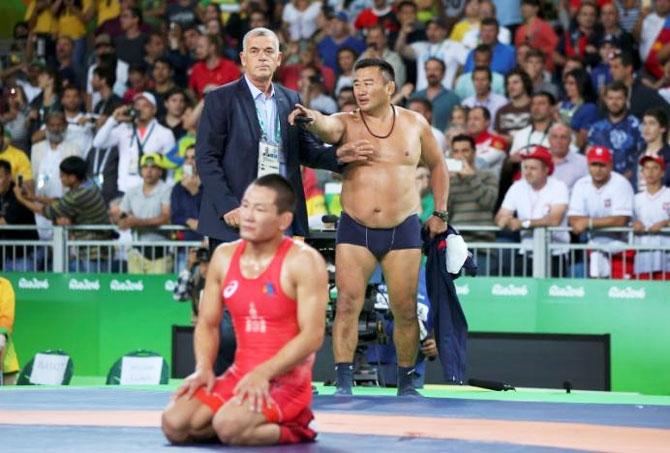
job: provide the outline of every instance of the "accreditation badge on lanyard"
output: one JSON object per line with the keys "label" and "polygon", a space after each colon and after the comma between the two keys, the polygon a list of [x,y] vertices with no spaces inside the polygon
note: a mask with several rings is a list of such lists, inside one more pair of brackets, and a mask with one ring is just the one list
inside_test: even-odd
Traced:
{"label": "accreditation badge on lanyard", "polygon": [[275,115],[274,141],[272,143],[268,140],[269,132],[260,112],[256,106],[260,128],[261,127],[262,136],[259,142],[258,155],[258,178],[270,174],[281,174],[282,149],[280,145],[281,141],[279,115],[278,110]]}

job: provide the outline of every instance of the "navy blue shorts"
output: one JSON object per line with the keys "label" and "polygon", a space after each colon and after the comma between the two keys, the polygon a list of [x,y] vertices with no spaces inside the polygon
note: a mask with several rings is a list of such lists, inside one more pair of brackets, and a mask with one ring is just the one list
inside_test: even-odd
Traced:
{"label": "navy blue shorts", "polygon": [[392,228],[369,228],[360,224],[344,212],[342,212],[338,224],[336,239],[336,243],[351,244],[366,247],[377,259],[381,259],[385,254],[392,250],[422,248],[421,227],[421,223],[419,217],[415,214],[410,216],[398,225]]}

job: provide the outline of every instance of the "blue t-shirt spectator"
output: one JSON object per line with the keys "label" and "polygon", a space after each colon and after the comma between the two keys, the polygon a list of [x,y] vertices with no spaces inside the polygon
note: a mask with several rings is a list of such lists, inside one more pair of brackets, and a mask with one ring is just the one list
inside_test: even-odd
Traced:
{"label": "blue t-shirt spectator", "polygon": [[608,118],[595,122],[589,130],[587,141],[588,145],[600,145],[609,148],[613,154],[613,168],[615,171],[628,177],[635,189],[637,186],[637,166],[640,153],[643,146],[644,142],[641,136],[639,120],[634,116],[629,114],[622,120],[617,123],[612,123]]}
{"label": "blue t-shirt spectator", "polygon": [[[490,69],[495,72],[505,75],[516,66],[516,52],[513,46],[501,43],[497,43],[493,49],[492,58]],[[471,50],[467,57],[463,72],[472,72],[474,69],[474,50]]]}
{"label": "blue t-shirt spectator", "polygon": [[[174,225],[180,225],[187,226],[187,219],[198,219],[199,215],[203,189],[201,184],[198,192],[194,195],[189,192],[181,183],[176,183],[172,189],[170,201],[170,211],[171,223]],[[195,241],[202,240],[202,236],[191,228],[183,232],[185,236],[180,240]]]}
{"label": "blue t-shirt spectator", "polygon": [[349,47],[355,50],[359,54],[365,51],[366,45],[364,41],[350,36],[340,43],[336,43],[331,36],[327,36],[318,44],[317,48],[322,60],[323,64],[334,70],[339,75],[339,68],[337,62],[337,54],[340,49],[344,47]]}
{"label": "blue t-shirt spectator", "polygon": [[580,105],[575,109],[573,104],[569,101],[563,101],[560,106],[561,114],[568,112],[570,126],[574,131],[587,130],[600,118],[598,107],[593,103],[588,102]]}

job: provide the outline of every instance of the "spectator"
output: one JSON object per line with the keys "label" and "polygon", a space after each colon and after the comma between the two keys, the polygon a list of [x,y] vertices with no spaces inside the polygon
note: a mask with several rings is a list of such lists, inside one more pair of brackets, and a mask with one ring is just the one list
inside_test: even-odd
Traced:
{"label": "spectator", "polygon": [[301,72],[301,78],[298,84],[299,92],[303,103],[310,108],[321,112],[328,115],[337,112],[338,108],[336,101],[325,93],[324,81],[321,75],[315,67],[305,67]]}
{"label": "spectator", "polygon": [[[499,42],[498,37],[500,30],[498,22],[495,18],[491,17],[482,20],[479,32],[479,46],[484,45],[490,47],[492,56],[490,68],[494,72],[505,75],[515,67],[516,63],[516,59],[515,50],[513,46]],[[465,64],[464,71],[469,72],[479,65],[474,60],[474,50],[469,53]]]}
{"label": "spectator", "polygon": [[210,35],[198,37],[196,49],[196,55],[199,61],[192,67],[189,79],[188,86],[199,99],[203,97],[206,91],[240,78],[240,72],[236,65],[231,61],[219,56],[220,43],[218,38]]}
{"label": "spectator", "polygon": [[[492,0],[496,8],[496,17],[502,26],[506,27],[515,28],[522,22],[521,9],[521,0]],[[500,42],[505,42],[502,38]],[[481,5],[480,7],[480,15],[481,13]]]}
{"label": "spectator", "polygon": [[427,40],[409,43],[408,37],[414,30],[413,25],[407,23],[401,29],[395,47],[397,52],[405,58],[416,61],[416,90],[424,90],[428,84],[425,71],[425,64],[428,59],[435,57],[441,59],[445,64],[446,69],[442,81],[445,88],[452,89],[454,85],[455,77],[460,66],[464,65],[467,58],[467,49],[460,43],[447,38],[447,25],[443,20],[433,19],[427,23],[426,34]]}
{"label": "spectator", "polygon": [[51,10],[51,2],[47,0],[30,0],[27,5],[25,16],[25,20],[28,24],[30,31],[36,38],[38,49],[43,48],[41,55],[38,50],[38,58],[46,56],[45,54],[53,55],[54,45],[53,36],[55,36],[58,30],[58,25],[57,20]]}
{"label": "spectator", "polygon": [[378,24],[368,28],[366,39],[367,49],[364,53],[364,58],[381,58],[387,61],[393,68],[395,72],[395,78],[396,86],[401,87],[404,85],[407,79],[405,65],[400,55],[396,52],[389,49],[388,44],[387,35],[388,31],[383,25]]}
{"label": "spectator", "polygon": [[[625,250],[626,245],[625,236],[621,233],[602,232],[597,230],[612,227],[622,227],[627,225],[633,213],[633,188],[628,180],[613,170],[613,154],[608,148],[601,146],[592,146],[587,151],[586,155],[589,166],[589,175],[578,180],[572,191],[568,213],[569,222],[573,232],[578,235],[589,233],[589,243],[594,245],[596,250],[590,253],[588,275],[597,278],[630,278],[633,272],[633,253]],[[576,266],[576,276],[585,274]]]}
{"label": "spectator", "polygon": [[4,129],[11,138],[11,144],[21,150],[26,151],[30,149],[29,124],[28,118],[29,110],[24,91],[19,84],[5,88],[7,94],[0,118],[0,124],[4,125]]}
{"label": "spectator", "polygon": [[122,11],[120,15],[121,26],[123,34],[115,38],[115,43],[118,59],[122,60],[132,66],[136,65],[139,66],[143,64],[144,60],[145,45],[148,39],[147,34],[142,31],[141,27],[143,20],[141,8],[131,7]]}
{"label": "spectator", "polygon": [[425,61],[424,67],[425,73],[428,85],[425,89],[416,91],[410,99],[415,97],[428,99],[432,103],[433,109],[432,121],[432,126],[442,131],[447,129],[452,112],[455,107],[459,105],[460,100],[452,91],[444,87],[442,83],[446,69],[446,65],[441,59],[432,57]]}
{"label": "spectator", "polygon": [[597,96],[599,96],[604,90],[605,86],[613,81],[610,66],[610,59],[616,54],[614,53],[621,51],[616,46],[613,39],[607,37],[601,41],[599,49],[600,61],[596,66],[592,68],[590,73],[592,86]]}
{"label": "spectator", "polygon": [[590,78],[587,72],[581,69],[575,69],[564,75],[564,90],[566,94],[566,99],[559,105],[559,113],[562,120],[571,126],[576,135],[576,146],[581,149],[585,146],[588,131],[595,121],[599,120],[598,108],[595,104],[596,96],[591,84]]}
{"label": "spectator", "polygon": [[68,38],[74,46],[74,52],[73,59],[76,68],[84,63],[86,54],[86,25],[93,17],[95,13],[93,5],[91,1],[81,0],[56,0],[51,2],[51,10],[57,22],[57,29],[56,34],[60,41],[62,37]]}
{"label": "spectator", "polygon": [[[629,112],[637,118],[640,119],[647,110],[657,107],[670,111],[670,105],[658,93],[658,91],[646,86],[639,78],[635,76],[632,56],[629,54],[620,53],[614,55],[610,60],[610,68],[613,80],[624,83],[627,88],[627,92],[629,105]],[[670,28],[667,33],[670,35]],[[670,0],[663,0],[668,1],[670,5]],[[670,43],[668,48],[670,50]]]}
{"label": "spectator", "polygon": [[166,113],[165,102],[168,94],[172,92],[176,87],[174,80],[174,70],[172,65],[168,59],[163,57],[159,57],[154,61],[151,73],[151,77],[153,82],[153,93],[155,94],[158,108],[157,111],[157,117],[162,118]]}
{"label": "spectator", "polygon": [[[342,87],[347,86],[353,86],[353,76],[354,78],[353,68],[355,63],[358,58],[357,52],[348,47],[341,47],[337,54],[338,74],[335,89],[335,95],[337,95]],[[301,73],[306,68],[310,65],[302,67]]]}
{"label": "spectator", "polygon": [[94,123],[95,119],[82,110],[82,99],[80,91],[77,86],[68,86],[63,91],[61,102],[65,116],[68,125],[65,138],[65,142],[72,142],[77,144],[80,150],[81,155],[86,155],[91,147],[94,133]]}
{"label": "spectator", "polygon": [[456,23],[453,28],[449,37],[452,40],[461,43],[463,43],[464,38],[467,33],[480,28],[479,0],[466,0],[463,9],[463,19]]}
{"label": "spectator", "polygon": [[98,102],[93,107],[92,112],[97,117],[96,122],[96,129],[101,127],[107,119],[118,107],[122,105],[122,100],[120,96],[116,95],[113,91],[113,87],[116,81],[115,71],[109,67],[99,66],[94,69],[91,81],[91,87],[98,94],[99,98]]}
{"label": "spectator", "polygon": [[144,57],[143,64],[147,70],[154,67],[155,62],[159,59],[164,58],[169,62],[166,58],[166,43],[162,33],[153,31],[149,34],[144,48]]}
{"label": "spectator", "polygon": [[[551,93],[557,99],[559,95],[559,91],[556,85],[551,82],[551,76],[549,72],[545,71],[546,61],[545,55],[541,52],[531,48],[527,52],[522,64],[520,64],[529,76],[533,84],[533,93],[544,91]],[[517,48],[517,55],[523,54],[521,50]]]}
{"label": "spectator", "polygon": [[174,88],[165,96],[164,107],[166,112],[160,121],[161,124],[171,130],[176,141],[180,140],[187,132],[183,124],[183,117],[188,104],[187,98],[184,92],[178,88]]}
{"label": "spectator", "polygon": [[[451,158],[462,162],[462,169],[458,171],[450,171],[450,191],[448,203],[449,223],[459,225],[494,226],[493,217],[493,212],[498,193],[498,183],[494,173],[479,169],[475,166],[476,154],[475,141],[468,135],[461,134],[455,136],[451,142]],[[493,242],[495,238],[493,231],[462,231],[462,235],[467,242]],[[491,262],[496,257],[488,256],[485,252],[478,251],[476,258],[478,268],[484,276],[490,275],[492,269],[496,266],[490,266]]]}
{"label": "spectator", "polygon": [[[31,164],[36,177],[34,190],[35,200],[44,204],[50,203],[53,199],[63,197],[63,188],[60,178],[60,162],[64,159],[71,156],[81,156],[82,152],[76,143],[65,140],[67,127],[65,115],[62,111],[49,112],[46,118],[46,139],[33,145],[31,153]],[[41,240],[48,240],[52,238],[51,221],[40,215],[36,215],[36,223],[40,227],[39,234]]]}
{"label": "spectator", "polygon": [[0,121],[0,159],[7,161],[11,166],[11,170],[10,172],[17,181],[20,175],[25,183],[33,180],[31,163],[26,153],[21,150],[16,148],[11,144],[9,139],[5,134],[5,125]]}
{"label": "spectator", "polygon": [[[59,225],[105,225],[109,223],[106,205],[99,189],[92,181],[87,179],[86,169],[86,163],[80,156],[69,156],[62,160],[59,165],[61,185],[68,191],[62,197],[45,203],[31,200],[23,194],[21,188],[15,186],[14,191],[17,200],[33,212]],[[108,253],[108,247],[96,247],[86,246],[77,248],[69,261],[69,272],[78,272],[97,273],[111,271]],[[76,240],[104,240],[111,239],[111,231],[103,230],[86,230],[74,229],[69,232],[70,238]]]}
{"label": "spectator", "polygon": [[[408,105],[408,109],[419,113],[427,120],[429,124],[432,124],[432,104],[428,99],[415,97],[410,100]],[[446,153],[448,148],[445,136],[443,132],[435,127],[431,127],[433,135],[435,138],[442,153]]]}
{"label": "spectator", "polygon": [[634,28],[637,28],[638,24],[642,25],[639,19],[641,10],[640,7],[640,2],[637,0],[616,0],[616,5],[619,11],[621,18],[621,22],[623,29],[630,33],[634,33]]}
{"label": "spectator", "polygon": [[670,253],[666,251],[652,251],[658,247],[668,247],[670,240],[668,235],[658,234],[662,229],[670,226],[670,189],[663,186],[662,182],[666,168],[666,163],[662,156],[643,156],[639,162],[645,184],[645,189],[634,196],[634,218],[633,229],[638,235],[635,240],[636,244],[649,246],[653,250],[647,251],[638,251],[635,256],[634,263],[634,271],[638,279],[647,280],[651,279],[658,280],[665,280],[670,278]]}
{"label": "spectator", "polygon": [[298,90],[298,82],[300,78],[300,73],[304,67],[311,66],[318,68],[324,80],[325,86],[330,93],[335,87],[335,82],[336,78],[334,70],[322,64],[315,44],[309,40],[299,56],[299,63],[291,64],[280,67],[277,74],[278,80],[286,87],[293,90]]}
{"label": "spectator", "polygon": [[548,137],[549,129],[554,121],[556,114],[556,100],[551,93],[545,92],[533,93],[531,100],[531,110],[530,125],[520,130],[515,134],[510,154],[511,161],[518,162],[522,159],[520,153],[523,149],[533,145],[539,145],[545,148],[549,147]]}
{"label": "spectator", "polygon": [[352,103],[356,104],[355,99],[353,92],[353,86],[346,86],[341,88],[338,95],[336,100],[337,102],[339,111],[342,111],[344,106]]}
{"label": "spectator", "polygon": [[[481,36],[481,29],[489,19],[497,19],[496,23],[499,29],[495,38],[501,43],[509,45],[511,41],[511,34],[509,29],[499,23],[497,8],[493,0],[480,0],[479,5],[479,16],[481,25],[478,30],[474,28],[465,33],[462,43],[468,48],[474,48],[481,42],[483,42]],[[510,69],[514,68],[514,59],[512,65]]]}
{"label": "spectator", "polygon": [[148,90],[149,86],[149,79],[143,67],[139,65],[131,65],[128,72],[128,87],[122,97],[123,103],[131,103],[135,96],[138,94]]}
{"label": "spectator", "polygon": [[[522,155],[522,179],[513,183],[505,195],[504,199],[495,219],[496,224],[501,228],[513,231],[520,231],[521,243],[520,253],[526,261],[527,265],[515,266],[517,270],[532,268],[529,261],[532,257],[532,244],[533,238],[532,229],[538,227],[547,227],[568,226],[565,215],[569,201],[569,191],[564,182],[551,176],[554,169],[552,156],[549,150],[542,146],[531,146]],[[565,265],[564,261],[567,250],[559,248],[552,248],[551,274],[556,277],[560,276]],[[551,232],[551,241],[555,244],[569,244],[569,235],[567,231]]]}
{"label": "spectator", "polygon": [[646,16],[642,24],[640,35],[640,56],[646,70],[655,78],[660,78],[663,74],[663,65],[670,55],[670,25],[667,18],[670,17],[670,1],[666,0],[656,0],[654,12]]}
{"label": "spectator", "polygon": [[[558,38],[551,25],[547,22],[539,17],[540,5],[540,0],[521,0],[521,14],[523,18],[523,24],[516,29],[514,43],[517,48],[524,43],[528,44],[531,48],[536,49],[542,53],[545,57],[554,55],[554,52],[558,43]],[[549,71],[553,71],[554,66],[552,58],[546,58],[544,62],[545,68]]]}
{"label": "spectator", "polygon": [[319,42],[317,48],[324,65],[337,72],[337,52],[343,47],[348,47],[353,49],[360,54],[365,50],[365,43],[359,39],[351,36],[349,28],[349,20],[347,14],[342,11],[329,17],[328,24],[327,36]]}
{"label": "spectator", "polygon": [[[619,7],[613,2],[604,4],[600,6],[600,22],[602,26],[602,33],[601,48],[603,42],[608,41],[623,52],[630,54],[638,54],[637,49],[637,45],[632,35],[621,26],[620,19]],[[639,59],[635,64],[639,67]]]}
{"label": "spectator", "polygon": [[499,109],[496,115],[494,126],[494,130],[505,138],[508,142],[512,142],[514,135],[520,130],[530,125],[531,97],[533,88],[530,78],[526,72],[521,69],[514,69],[506,75],[505,85],[507,97],[510,101]]}
{"label": "spectator", "polygon": [[[661,108],[655,108],[646,112],[642,118],[641,131],[641,135],[644,142],[644,147],[642,151],[642,156],[662,157],[666,163],[670,161],[670,145],[668,142],[670,127],[669,113]],[[670,169],[666,169],[665,175],[663,179],[663,184],[670,187]],[[644,190],[644,181],[639,178],[642,175],[638,175],[639,187],[640,191]]]}
{"label": "spectator", "polygon": [[289,37],[290,41],[298,41],[310,39],[317,29],[317,17],[321,11],[322,5],[321,1],[303,0],[292,0],[285,5],[282,14],[282,19],[289,32]]}
{"label": "spectator", "polygon": [[83,57],[81,61],[76,61],[73,54],[74,50],[74,44],[72,39],[67,36],[59,36],[56,42],[56,59],[55,66],[59,74],[60,79],[63,86],[71,85],[76,87],[80,87],[80,77],[79,77],[81,65],[83,64]]}
{"label": "spectator", "polygon": [[475,162],[478,169],[492,172],[499,179],[503,162],[507,155],[506,153],[508,145],[504,138],[490,132],[491,115],[486,107],[480,106],[471,108],[467,115],[467,130],[469,135],[475,140],[476,148],[476,155]]}
{"label": "spectator", "polygon": [[134,186],[138,185],[141,179],[138,175],[140,159],[145,152],[156,152],[164,155],[175,145],[175,140],[171,130],[159,124],[155,117],[156,109],[156,100],[152,93],[145,92],[137,95],[133,102],[133,106],[122,106],[117,108],[95,135],[92,145],[98,148],[118,147],[119,156],[117,185],[120,192],[125,192]]}
{"label": "spectator", "polygon": [[[458,98],[465,99],[474,95],[475,91],[473,80],[473,71],[462,73],[457,79],[454,90]],[[473,68],[476,67],[491,67],[491,47],[482,43],[472,51],[474,64]],[[492,71],[492,91],[497,94],[501,95],[505,94],[504,78],[502,74]]]}
{"label": "spectator", "polygon": [[172,187],[170,201],[170,218],[172,224],[185,226],[190,229],[178,238],[182,240],[195,241],[202,240],[202,235],[197,233],[198,217],[202,195],[202,184],[196,167],[195,156],[195,145],[193,144],[185,150],[184,162],[182,166],[183,171],[183,175],[180,181]]}
{"label": "spectator", "polygon": [[[94,89],[92,82],[94,72],[96,68],[101,67],[108,68],[115,76],[111,85],[112,91],[120,98],[125,93],[129,68],[128,63],[117,58],[115,48],[109,35],[102,34],[95,37],[95,61],[88,69],[86,92],[90,100],[86,102],[91,108],[96,105],[101,99],[101,94]],[[112,80],[110,76],[109,80]]]}
{"label": "spectator", "polygon": [[194,0],[176,0],[167,6],[165,15],[168,23],[176,23],[183,29],[187,27],[195,25],[198,21],[197,11],[198,9],[198,2]]}
{"label": "spectator", "polygon": [[138,229],[138,238],[142,243],[140,249],[132,248],[128,253],[128,272],[132,274],[151,274],[172,272],[172,258],[164,246],[150,246],[150,242],[165,241],[168,237],[157,228],[170,223],[170,186],[161,179],[163,174],[162,165],[163,157],[157,153],[149,153],[142,156],[140,163],[143,182],[130,188],[124,195],[120,205],[120,215],[115,221],[121,230],[132,229]]}
{"label": "spectator", "polygon": [[599,57],[597,47],[602,37],[602,28],[598,22],[598,6],[589,2],[582,2],[577,10],[576,19],[564,33],[560,39],[559,44],[556,50],[553,54],[553,60],[557,65],[562,66],[565,64],[566,58],[577,58],[584,62],[584,64],[590,67],[596,65]]}
{"label": "spectator", "polygon": [[572,150],[571,151],[572,131],[567,124],[560,122],[556,122],[550,127],[549,131],[548,140],[554,164],[554,178],[563,181],[567,186],[570,191],[576,182],[583,177],[588,175],[588,167],[585,156]]}
{"label": "spectator", "polygon": [[491,118],[495,118],[498,110],[503,106],[507,104],[507,98],[501,95],[492,92],[492,73],[488,67],[477,67],[472,73],[472,78],[476,94],[463,100],[462,104],[467,107],[483,106],[487,108],[490,113]]}
{"label": "spectator", "polygon": [[20,369],[12,339],[15,315],[15,294],[10,281],[0,277],[0,379],[0,384],[5,385],[14,385]]}
{"label": "spectator", "polygon": [[104,201],[108,206],[112,200],[119,198],[122,194],[118,191],[118,164],[119,158],[118,147],[114,146],[115,147],[103,148],[92,147],[86,156],[87,170],[87,175],[98,187],[101,191]]}
{"label": "spectator", "polygon": [[607,117],[593,124],[588,134],[587,141],[589,145],[597,145],[605,147],[613,151],[613,169],[631,181],[635,188],[637,180],[637,163],[643,142],[640,133],[640,124],[638,119],[629,113],[627,108],[628,90],[627,86],[621,82],[614,82],[606,87],[604,98],[607,111]]}
{"label": "spectator", "polygon": [[372,0],[372,7],[363,9],[356,18],[354,25],[357,30],[362,30],[367,33],[374,26],[379,25],[388,32],[394,32],[399,29],[399,25],[397,17],[388,0]]}
{"label": "spectator", "polygon": [[121,12],[121,3],[117,0],[114,0],[106,2],[101,2],[97,1],[95,5],[96,6],[97,18],[96,25],[97,23],[98,30],[104,26],[107,21],[112,21],[118,18]]}
{"label": "spectator", "polygon": [[[14,180],[11,162],[4,159],[4,155],[0,153],[0,225],[30,225],[35,226],[35,218],[32,212],[18,201],[14,193],[14,187],[18,185]],[[0,264],[4,272],[24,272],[37,270],[33,267],[39,259],[32,253],[27,253],[26,247],[10,247],[2,246],[0,250]],[[37,230],[20,230],[0,229],[0,240],[12,240],[21,241],[38,239]],[[35,262],[30,258],[35,257]]]}
{"label": "spectator", "polygon": [[[38,82],[41,92],[30,104],[30,111],[29,115],[31,136],[41,128],[45,121],[46,116],[51,112],[60,110],[61,106],[60,102],[61,84],[58,72],[52,68],[46,67],[42,67],[38,77]],[[37,140],[32,140],[33,143]]]}

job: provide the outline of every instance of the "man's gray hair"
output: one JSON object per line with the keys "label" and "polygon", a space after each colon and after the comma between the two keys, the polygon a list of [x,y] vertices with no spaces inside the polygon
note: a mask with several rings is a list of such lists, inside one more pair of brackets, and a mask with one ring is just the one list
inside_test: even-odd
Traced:
{"label": "man's gray hair", "polygon": [[271,30],[267,28],[262,27],[258,27],[251,30],[244,35],[243,40],[243,51],[246,52],[249,39],[259,36],[264,36],[273,38],[275,45],[275,50],[279,51],[279,40],[277,35]]}

